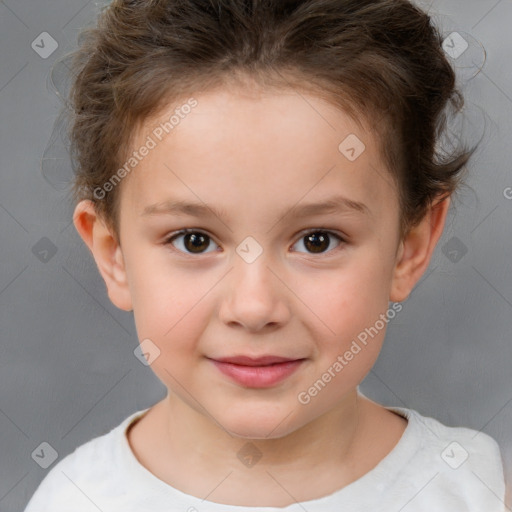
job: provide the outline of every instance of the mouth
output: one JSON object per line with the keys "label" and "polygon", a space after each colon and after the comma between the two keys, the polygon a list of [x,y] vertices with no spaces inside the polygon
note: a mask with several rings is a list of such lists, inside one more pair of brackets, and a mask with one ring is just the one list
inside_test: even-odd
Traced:
{"label": "mouth", "polygon": [[299,358],[290,358],[278,356],[269,355],[263,356],[256,358],[252,358],[248,356],[238,355],[240,356],[235,356],[215,359],[216,361],[224,363],[228,363],[246,366],[266,366],[288,362],[299,360]]}
{"label": "mouth", "polygon": [[284,380],[296,371],[303,363],[306,359],[305,358],[297,359],[270,355],[257,358],[253,358],[246,356],[237,356],[215,359],[210,359],[215,366],[219,369],[221,373],[243,386],[253,388],[264,388],[273,386]]}

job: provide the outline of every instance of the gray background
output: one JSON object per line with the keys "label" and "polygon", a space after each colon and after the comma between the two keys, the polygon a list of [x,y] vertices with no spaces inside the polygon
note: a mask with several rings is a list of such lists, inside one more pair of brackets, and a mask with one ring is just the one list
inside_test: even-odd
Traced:
{"label": "gray background", "polygon": [[[64,153],[65,136],[53,130],[61,103],[47,83],[51,65],[74,46],[78,30],[93,19],[99,6],[89,0],[4,0],[0,2],[0,140],[1,144],[0,223],[0,511],[21,511],[49,469],[40,468],[31,455],[45,441],[57,451],[59,460],[89,439],[104,434],[136,410],[148,407],[165,396],[165,387],[132,353],[138,345],[132,314],[117,310],[110,302],[95,263],[71,223],[73,209],[66,186],[70,171]],[[431,0],[419,3],[432,14],[446,36],[456,30],[470,45],[458,59],[453,59],[467,103],[466,117],[452,128],[470,141],[483,140],[471,164],[468,185],[453,200],[445,231],[428,270],[388,329],[385,346],[377,363],[360,388],[367,396],[383,404],[409,407],[451,426],[467,426],[490,434],[500,443],[509,483],[512,477],[512,377],[509,367],[512,360],[512,276],[510,258],[512,242],[512,179],[509,148],[512,131],[512,0]],[[30,46],[46,31],[58,42],[57,50],[44,59]]]}

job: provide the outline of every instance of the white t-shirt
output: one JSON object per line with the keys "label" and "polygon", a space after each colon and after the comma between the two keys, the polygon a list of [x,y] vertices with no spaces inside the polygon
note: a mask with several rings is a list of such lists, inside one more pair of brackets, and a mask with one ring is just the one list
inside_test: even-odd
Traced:
{"label": "white t-shirt", "polygon": [[370,512],[504,512],[505,487],[502,461],[498,445],[490,436],[470,429],[448,427],[411,409],[387,407],[408,419],[408,424],[401,438],[392,451],[364,476],[328,496],[282,507],[249,507],[220,504],[183,493],[161,480],[140,464],[131,450],[126,434],[128,426],[149,409],[144,409],[131,415],[111,431],[80,446],[53,467],[39,486],[24,512],[175,512],[305,512]]}

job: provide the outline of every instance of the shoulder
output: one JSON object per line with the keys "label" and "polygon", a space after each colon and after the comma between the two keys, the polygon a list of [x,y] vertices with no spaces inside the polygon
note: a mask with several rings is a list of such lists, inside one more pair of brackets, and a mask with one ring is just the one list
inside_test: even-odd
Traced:
{"label": "shoulder", "polygon": [[[461,467],[466,464],[471,467],[476,465],[481,466],[496,465],[501,468],[502,464],[500,449],[496,441],[490,436],[484,432],[464,427],[450,427],[431,417],[425,416],[413,410],[409,410],[411,419],[416,422],[419,427],[415,433],[422,433],[430,442],[430,448],[435,448],[436,455],[440,449],[439,456],[450,468]],[[431,449],[425,449],[425,454],[430,453]]]}
{"label": "shoulder", "polygon": [[94,438],[78,447],[55,465],[48,473],[38,487],[27,505],[24,512],[53,512],[68,511],[72,503],[74,512],[82,512],[97,511],[101,506],[98,500],[112,492],[118,485],[115,481],[119,474],[117,470],[121,440],[127,425],[144,411],[139,411],[128,417],[120,424],[107,433]]}
{"label": "shoulder", "polygon": [[[502,512],[504,508],[505,488],[503,465],[499,446],[492,437],[482,432],[463,427],[450,427],[431,417],[424,416],[414,410],[402,408],[391,408],[406,417],[410,423],[406,432],[416,448],[413,456],[406,467],[416,473],[418,482],[423,481],[425,489],[422,493],[424,499],[428,501],[433,510],[437,508],[433,505],[445,506],[452,501],[455,506],[463,506],[460,510],[474,511]],[[455,507],[451,510],[459,510]]]}

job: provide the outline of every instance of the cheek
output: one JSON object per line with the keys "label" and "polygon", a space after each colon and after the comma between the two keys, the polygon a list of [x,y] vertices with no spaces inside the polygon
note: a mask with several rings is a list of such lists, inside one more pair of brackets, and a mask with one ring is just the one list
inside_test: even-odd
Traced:
{"label": "cheek", "polygon": [[146,260],[145,264],[140,266],[133,282],[134,302],[134,317],[136,328],[140,341],[148,338],[160,349],[160,357],[152,364],[155,370],[167,368],[173,374],[179,373],[179,368],[185,358],[190,358],[196,351],[198,341],[211,319],[211,301],[208,293],[218,279],[213,276],[205,277],[191,276],[189,272],[178,269],[165,269],[165,262],[159,266]]}
{"label": "cheek", "polygon": [[354,334],[353,329],[359,329],[374,323],[388,306],[389,288],[388,269],[383,264],[382,260],[368,251],[366,255],[362,252],[335,271],[320,282],[302,291],[303,296],[308,298],[304,301],[328,327],[338,335],[343,334]]}
{"label": "cheek", "polygon": [[151,256],[151,251],[144,252],[141,250],[132,254],[129,280],[135,320],[137,331],[141,337],[164,339],[170,336],[178,326],[196,301],[198,292],[188,285],[180,273],[167,268],[165,260],[160,257]]}
{"label": "cheek", "polygon": [[161,340],[165,343],[179,336],[186,336],[187,331],[197,323],[200,310],[198,303],[201,297],[197,290],[188,290],[175,280],[167,278],[154,280],[149,279],[141,281],[135,288],[136,298],[134,302],[134,314],[138,332],[148,337],[152,336]]}
{"label": "cheek", "polygon": [[316,286],[308,296],[307,304],[316,315],[309,314],[319,341],[318,355],[326,369],[332,366],[340,355],[344,360],[337,365],[338,370],[343,366],[339,373],[332,369],[337,375],[342,373],[345,385],[349,383],[357,385],[370,370],[376,360],[381,349],[388,323],[382,319],[381,315],[386,313],[389,307],[389,290],[386,265],[379,256],[379,251],[374,250],[358,251],[357,258],[349,259],[344,267],[332,272],[323,287]]}

